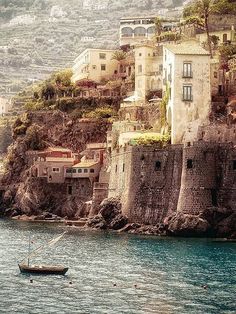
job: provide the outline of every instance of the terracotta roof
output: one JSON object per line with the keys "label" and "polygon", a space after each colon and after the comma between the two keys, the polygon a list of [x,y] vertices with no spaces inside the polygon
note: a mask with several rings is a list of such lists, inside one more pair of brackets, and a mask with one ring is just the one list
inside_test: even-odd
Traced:
{"label": "terracotta roof", "polygon": [[82,168],[89,168],[98,164],[100,163],[93,160],[84,160],[86,161],[81,161],[81,162],[74,165],[73,168],[79,168],[77,167]]}
{"label": "terracotta roof", "polygon": [[208,51],[203,48],[195,42],[185,42],[187,43],[174,44],[170,44],[164,45],[165,48],[169,50],[173,53],[177,55],[210,55]]}

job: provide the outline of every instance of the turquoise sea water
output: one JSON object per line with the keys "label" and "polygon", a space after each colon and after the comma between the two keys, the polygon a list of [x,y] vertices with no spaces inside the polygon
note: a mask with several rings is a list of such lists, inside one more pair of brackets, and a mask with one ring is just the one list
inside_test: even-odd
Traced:
{"label": "turquoise sea water", "polygon": [[[214,314],[218,313],[231,314],[236,313],[236,243],[215,243],[208,239],[184,239],[134,236],[122,234],[80,231],[70,228],[65,236],[57,246],[49,251],[45,251],[44,256],[37,258],[34,262],[42,262],[67,265],[71,268],[66,276],[36,276],[30,277],[20,274],[17,264],[27,253],[28,239],[31,233],[35,248],[63,231],[63,227],[58,226],[23,223],[8,221],[0,221],[0,313],[109,313],[113,314],[124,313],[140,314],[157,313],[194,313]],[[209,285],[206,290],[200,286],[205,284]],[[33,283],[29,282],[33,277]]]}

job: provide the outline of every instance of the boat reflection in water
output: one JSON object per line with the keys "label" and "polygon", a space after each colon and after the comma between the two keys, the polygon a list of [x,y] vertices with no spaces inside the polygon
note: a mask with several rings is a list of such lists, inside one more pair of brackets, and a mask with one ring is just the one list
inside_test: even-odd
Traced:
{"label": "boat reflection in water", "polygon": [[[21,272],[22,273],[34,274],[57,275],[65,275],[68,270],[68,267],[52,265],[30,265],[30,258],[38,254],[44,249],[48,247],[50,247],[54,245],[63,237],[66,232],[63,233],[57,237],[51,240],[47,243],[46,244],[39,247],[31,252],[31,241],[29,237],[29,249],[28,247],[29,252],[27,257],[21,262],[18,265]],[[25,262],[27,259],[27,265]]]}

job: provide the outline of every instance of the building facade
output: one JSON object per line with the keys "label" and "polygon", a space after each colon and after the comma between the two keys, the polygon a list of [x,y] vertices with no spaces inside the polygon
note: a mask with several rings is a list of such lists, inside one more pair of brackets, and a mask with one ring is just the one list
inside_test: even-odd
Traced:
{"label": "building facade", "polygon": [[150,44],[140,44],[135,47],[135,92],[138,97],[145,101],[150,93],[158,93],[160,97],[162,87],[162,74],[163,64],[162,51],[162,47],[156,47]]}
{"label": "building facade", "polygon": [[75,59],[73,69],[72,67],[73,72],[72,81],[75,82],[86,79],[96,81],[94,82],[100,83],[104,79],[106,79],[117,73],[118,69],[118,62],[112,58],[115,50],[98,49],[86,49]]}
{"label": "building facade", "polygon": [[129,45],[133,45],[141,42],[144,40],[151,39],[154,37],[155,33],[155,17],[129,17],[125,18],[121,18],[120,23],[120,46]]}
{"label": "building facade", "polygon": [[192,142],[196,139],[198,127],[207,123],[208,121],[211,103],[210,63],[210,57],[207,51],[194,42],[185,42],[187,43],[168,45],[164,46],[163,59],[163,83],[165,87],[165,91],[168,104],[167,105],[167,122],[171,130],[171,138],[172,144],[179,144],[185,142]]}

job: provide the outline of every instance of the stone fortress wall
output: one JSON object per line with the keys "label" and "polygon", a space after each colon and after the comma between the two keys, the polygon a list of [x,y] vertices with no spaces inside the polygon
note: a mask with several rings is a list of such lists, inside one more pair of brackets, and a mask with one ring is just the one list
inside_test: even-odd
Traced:
{"label": "stone fortress wall", "polygon": [[236,212],[236,147],[231,143],[223,144],[201,141],[194,142],[192,146],[176,145],[171,145],[163,149],[147,146],[128,146],[124,148],[118,149],[112,154],[111,171],[109,190],[109,197],[113,197],[117,196],[121,198],[122,208],[123,213],[128,216],[130,221],[146,224],[154,224],[163,223],[165,217],[172,212],[180,211],[186,214],[199,215],[209,208],[212,207],[230,208]]}

